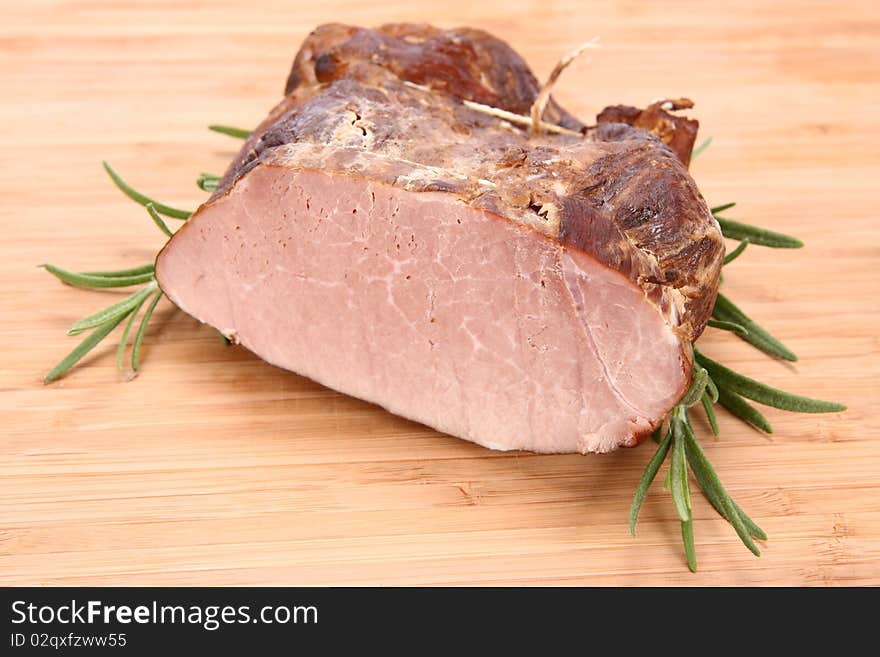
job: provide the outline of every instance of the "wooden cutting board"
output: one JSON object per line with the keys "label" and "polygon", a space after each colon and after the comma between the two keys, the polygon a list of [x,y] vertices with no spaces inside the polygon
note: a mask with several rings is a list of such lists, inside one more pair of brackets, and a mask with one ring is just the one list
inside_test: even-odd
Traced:
{"label": "wooden cutting board", "polygon": [[[462,1],[442,3],[386,2],[381,11],[359,2],[41,1],[5,5],[0,34],[3,241],[0,262],[0,584],[880,584],[880,423],[878,419],[878,296],[880,140],[880,13],[870,0],[847,3],[845,11],[833,3],[740,1],[724,11],[707,2]],[[725,291],[802,357],[794,366],[775,362],[734,338],[710,329],[701,341],[704,351],[773,385],[850,405],[844,414],[808,416],[768,410],[776,432],[764,437],[722,412],[720,439],[703,438],[706,451],[734,497],[771,535],[758,560],[700,497],[695,503],[699,574],[687,573],[670,496],[657,484],[650,492],[635,539],[627,531],[628,504],[653,444],[602,456],[543,456],[492,452],[412,423],[265,364],[163,301],[146,339],[141,374],[129,382],[114,369],[112,339],[66,379],[45,387],[40,379],[76,342],[63,334],[71,323],[117,296],[64,287],[35,265],[46,261],[74,269],[127,267],[150,260],[164,240],[144,212],[111,187],[99,164],[107,158],[136,186],[171,204],[193,208],[206,197],[193,183],[199,171],[222,172],[239,143],[204,129],[212,121],[253,127],[279,99],[291,59],[310,28],[328,20],[371,25],[391,19],[484,27],[514,44],[544,78],[559,56],[589,37],[600,36],[605,48],[575,63],[559,83],[557,99],[586,118],[610,103],[644,104],[658,97],[688,95],[712,144],[692,170],[710,204],[737,201],[729,216],[799,235],[808,246],[796,252],[751,247],[726,273]]]}

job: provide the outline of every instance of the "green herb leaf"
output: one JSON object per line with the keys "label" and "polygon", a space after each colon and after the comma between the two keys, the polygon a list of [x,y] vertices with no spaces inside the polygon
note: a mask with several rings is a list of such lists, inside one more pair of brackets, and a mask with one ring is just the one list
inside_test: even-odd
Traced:
{"label": "green herb leaf", "polygon": [[106,171],[118,188],[129,198],[142,205],[152,204],[157,212],[166,216],[173,218],[185,220],[189,218],[192,213],[187,211],[174,208],[158,202],[146,196],[135,190],[126,183],[121,178],[105,160],[102,163]]}
{"label": "green herb leaf", "polygon": [[710,211],[713,215],[726,210],[732,208],[736,206],[735,202],[728,203],[717,206],[710,208]]}
{"label": "green herb leaf", "polygon": [[723,261],[723,265],[728,265],[739,257],[745,250],[750,243],[750,238],[744,238],[733,251],[726,255]]}
{"label": "green herb leaf", "polygon": [[205,173],[201,173],[197,179],[197,186],[204,191],[209,192],[213,192],[216,190],[221,177],[216,175]]}
{"label": "green herb leaf", "polygon": [[704,392],[701,398],[702,404],[713,434],[716,438],[719,434],[719,429],[716,416],[714,411],[713,404],[707,392]]}
{"label": "green herb leaf", "polygon": [[724,236],[731,239],[741,240],[748,239],[752,244],[776,248],[803,248],[803,242],[797,238],[751,225],[735,221],[715,215]]}
{"label": "green herb leaf", "polygon": [[668,454],[672,440],[671,432],[668,432],[655,453],[648,463],[636,489],[630,512],[629,527],[632,535],[635,536],[635,530],[640,509],[648,490],[655,478],[660,467]]}
{"label": "green herb leaf", "polygon": [[715,381],[744,397],[763,404],[784,410],[803,413],[817,413],[840,412],[846,410],[846,406],[838,403],[815,399],[797,395],[769,386],[736,372],[705,356],[695,350],[695,355],[701,365],[709,371]]}
{"label": "green herb leaf", "polygon": [[[114,288],[138,285],[152,280],[153,276],[152,265],[150,270],[143,273],[131,274],[125,274],[118,276],[112,276],[113,272],[79,273],[75,273],[50,264],[45,264],[41,266],[65,283],[78,287],[91,288]],[[133,270],[121,270],[124,272]]]}
{"label": "green herb leaf", "polygon": [[213,131],[233,137],[243,139],[250,137],[251,131],[226,125],[209,125],[208,128]]}
{"label": "green herb leaf", "polygon": [[749,333],[747,329],[741,325],[733,322],[709,319],[707,323],[708,326],[732,332],[742,337],[746,337]]}
{"label": "green herb leaf", "polygon": [[717,403],[719,398],[719,391],[716,385],[710,376],[707,383],[706,391],[710,399],[713,404]]}
{"label": "green herb leaf", "polygon": [[719,385],[719,403],[735,416],[758,429],[769,434],[773,434],[773,429],[769,422],[761,413],[738,394]]}
{"label": "green herb leaf", "polygon": [[121,301],[107,307],[74,323],[68,332],[68,335],[73,336],[106,323],[111,322],[120,317],[126,316],[156,288],[156,282],[151,282],[150,284]]}
{"label": "green herb leaf", "polygon": [[148,297],[144,296],[131,312],[129,315],[129,320],[126,324],[119,344],[117,350],[117,357],[116,362],[118,370],[122,370],[124,357],[129,335],[134,322],[137,317],[140,310]]}
{"label": "green herb leaf", "polygon": [[730,502],[745,525],[748,531],[752,537],[761,540],[767,540],[767,535],[752,519],[748,517],[734,500],[728,496]]}
{"label": "green herb leaf", "polygon": [[693,526],[693,521],[691,519],[686,521],[681,521],[681,531],[687,559],[688,567],[691,572],[697,572],[697,564],[694,539]]}
{"label": "green herb leaf", "polygon": [[139,368],[139,355],[141,344],[145,335],[148,324],[151,318],[156,306],[163,295],[162,291],[158,290],[146,310],[143,317],[134,341],[132,351],[132,369],[137,372]]}
{"label": "green herb leaf", "polygon": [[674,412],[672,423],[672,447],[670,467],[670,488],[674,505],[681,521],[686,522],[691,519],[691,503],[688,485],[688,480],[683,431],[681,426],[682,422],[677,416],[680,411],[678,407]]}
{"label": "green herb leaf", "polygon": [[695,159],[699,155],[712,143],[713,137],[711,136],[704,141],[693,149],[691,155],[691,160]]}
{"label": "green herb leaf", "polygon": [[154,206],[152,203],[148,203],[145,207],[151,218],[158,228],[169,237],[173,237],[173,233],[161,217],[156,211]]}
{"label": "green herb leaf", "polygon": [[748,331],[747,335],[739,337],[764,352],[792,362],[797,361],[797,356],[776,338],[757,324],[723,294],[718,292],[712,313],[714,319],[738,324]]}
{"label": "green herb leaf", "polygon": [[137,267],[119,270],[109,271],[98,271],[82,272],[80,275],[96,277],[124,277],[135,276],[143,274],[152,274],[154,271],[154,263],[148,263]]}
{"label": "green herb leaf", "polygon": [[702,395],[708,383],[709,376],[706,370],[701,367],[695,367],[691,384],[679,402],[679,405],[687,407],[697,403]]}
{"label": "green herb leaf", "polygon": [[90,334],[66,357],[48,373],[44,379],[44,383],[49,383],[61,377],[87,354],[109,334],[124,318],[124,314],[115,319],[98,327]]}

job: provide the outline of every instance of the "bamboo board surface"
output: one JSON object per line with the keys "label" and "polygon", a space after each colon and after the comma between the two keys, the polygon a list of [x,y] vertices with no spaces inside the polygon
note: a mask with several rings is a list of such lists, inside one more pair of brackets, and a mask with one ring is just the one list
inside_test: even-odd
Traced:
{"label": "bamboo board surface", "polygon": [[[2,151],[0,297],[0,584],[717,584],[880,584],[880,423],[878,419],[880,223],[876,212],[880,159],[880,11],[873,2],[757,2],[620,2],[403,2],[57,1],[4,2],[0,41]],[[561,54],[596,34],[605,46],[565,72],[555,96],[575,114],[588,118],[609,103],[644,104],[658,97],[689,95],[712,147],[693,164],[693,173],[710,204],[738,201],[730,216],[799,235],[808,248],[783,252],[753,247],[727,271],[725,291],[801,356],[793,367],[775,362],[735,339],[709,329],[701,342],[705,352],[781,388],[848,403],[844,414],[808,416],[768,410],[776,434],[761,436],[721,411],[722,438],[704,440],[705,450],[734,497],[771,536],[756,560],[702,498],[694,499],[699,574],[687,573],[672,502],[657,482],[647,499],[636,539],[625,526],[633,489],[653,450],[650,444],[604,456],[544,456],[492,452],[419,426],[265,364],[242,349],[225,347],[215,333],[162,301],[146,340],[140,377],[125,383],[115,371],[112,339],[69,377],[45,387],[40,379],[76,342],[63,334],[72,321],[101,307],[112,295],[64,287],[35,265],[46,261],[74,269],[126,267],[150,260],[163,241],[145,214],[110,185],[98,163],[106,158],[135,185],[170,204],[193,208],[205,198],[192,182],[199,171],[222,172],[238,143],[204,130],[209,122],[254,126],[279,99],[290,62],[302,38],[317,24],[334,21],[371,25],[393,20],[426,20],[443,26],[472,25],[491,30],[519,49],[543,79]]]}

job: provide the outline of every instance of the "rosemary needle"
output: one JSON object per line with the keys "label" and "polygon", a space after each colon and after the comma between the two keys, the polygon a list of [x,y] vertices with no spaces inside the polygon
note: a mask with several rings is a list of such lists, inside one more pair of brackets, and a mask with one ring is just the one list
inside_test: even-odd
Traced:
{"label": "rosemary needle", "polygon": [[106,323],[120,317],[125,317],[148,296],[156,289],[156,285],[155,281],[151,281],[148,285],[128,297],[78,321],[72,325],[67,334],[73,336]]}
{"label": "rosemary needle", "polygon": [[113,272],[75,273],[50,264],[43,264],[42,267],[65,283],[78,287],[95,288],[113,288],[137,285],[150,281],[153,277],[153,265],[149,265],[149,269],[143,268],[132,269]]}
{"label": "rosemary needle", "polygon": [[674,411],[672,423],[672,448],[670,470],[670,488],[674,505],[681,521],[686,522],[691,519],[691,504],[687,478],[687,467],[685,453],[684,439],[680,425],[682,421],[677,416],[680,412],[680,407]]}
{"label": "rosemary needle", "polygon": [[704,141],[693,149],[691,155],[691,160],[695,159],[699,155],[712,143],[713,137],[711,136]]}
{"label": "rosemary needle", "polygon": [[208,125],[209,130],[233,137],[243,139],[250,137],[251,131],[226,125],[215,125]]}
{"label": "rosemary needle", "polygon": [[687,407],[696,403],[703,394],[708,383],[709,376],[707,371],[698,365],[694,369],[691,385],[679,402],[679,405]]}
{"label": "rosemary needle", "polygon": [[659,445],[658,449],[648,463],[636,489],[630,512],[629,524],[630,532],[634,537],[639,512],[648,490],[655,478],[659,469],[666,457],[671,445],[672,437],[671,432],[668,432],[666,436]]}
{"label": "rosemary needle", "polygon": [[689,519],[686,521],[682,521],[681,526],[682,538],[685,549],[688,567],[691,572],[697,572],[697,565],[695,547],[693,528],[693,520]]}
{"label": "rosemary needle", "polygon": [[169,237],[173,237],[173,232],[169,229],[167,225],[158,213],[156,212],[154,204],[151,202],[146,204],[146,209],[151,218],[158,228]]}
{"label": "rosemary needle", "polygon": [[[719,398],[719,393],[718,389],[716,385],[710,376],[708,380],[705,392],[713,404],[717,403]],[[697,366],[699,366],[698,362],[694,361]]]}
{"label": "rosemary needle", "polygon": [[197,186],[202,190],[208,192],[213,192],[216,190],[221,177],[216,175],[205,173],[201,173],[196,181]]}
{"label": "rosemary needle", "polygon": [[724,236],[733,239],[741,240],[748,239],[754,244],[776,248],[803,248],[803,242],[795,237],[735,221],[715,215]]}
{"label": "rosemary needle", "polygon": [[146,332],[147,326],[152,316],[154,309],[163,295],[162,291],[158,290],[146,310],[143,317],[134,341],[132,351],[132,369],[136,372],[139,368],[139,354],[142,341]]}
{"label": "rosemary needle", "polygon": [[729,264],[738,258],[745,250],[750,243],[750,239],[746,236],[739,244],[731,253],[727,254],[723,260],[723,264],[725,265]]}
{"label": "rosemary needle", "polygon": [[134,276],[142,274],[152,274],[154,271],[154,263],[148,263],[137,267],[119,270],[109,271],[98,271],[82,272],[82,275],[88,276],[105,277],[119,277]]}
{"label": "rosemary needle", "polygon": [[141,308],[146,301],[147,297],[144,296],[131,312],[129,316],[129,321],[127,322],[125,327],[117,349],[117,368],[121,370],[123,367],[123,362],[129,334],[136,318],[138,315]]}
{"label": "rosemary needle", "polygon": [[732,414],[745,422],[766,433],[773,434],[773,429],[769,422],[761,413],[738,394],[723,387],[719,387],[719,403]]}
{"label": "rosemary needle", "polygon": [[704,392],[701,398],[701,402],[710,425],[713,435],[717,437],[719,434],[719,429],[716,416],[714,411],[713,404],[707,392]]}
{"label": "rosemary needle", "polygon": [[718,213],[737,206],[735,202],[728,203],[717,206],[710,208],[710,212],[714,215]]}
{"label": "rosemary needle", "polygon": [[719,363],[708,358],[695,350],[695,355],[702,366],[708,370],[714,381],[740,395],[762,404],[789,411],[805,413],[817,413],[838,412],[846,410],[846,406],[838,403],[815,399],[793,394],[764,384],[732,370]]}
{"label": "rosemary needle", "polygon": [[122,180],[122,179],[105,160],[102,163],[106,171],[118,188],[128,197],[141,205],[152,204],[157,212],[166,216],[173,218],[185,220],[189,218],[192,213],[187,211],[174,208],[158,202],[146,196],[135,190]]}
{"label": "rosemary needle", "polygon": [[709,319],[707,325],[711,327],[732,332],[742,337],[746,337],[749,333],[747,329],[741,325],[734,322]]}
{"label": "rosemary needle", "polygon": [[792,362],[797,361],[797,356],[776,338],[757,324],[739,308],[729,300],[726,296],[719,292],[713,308],[712,315],[716,320],[735,323],[743,327],[748,331],[748,335],[739,335],[739,337],[764,352]]}

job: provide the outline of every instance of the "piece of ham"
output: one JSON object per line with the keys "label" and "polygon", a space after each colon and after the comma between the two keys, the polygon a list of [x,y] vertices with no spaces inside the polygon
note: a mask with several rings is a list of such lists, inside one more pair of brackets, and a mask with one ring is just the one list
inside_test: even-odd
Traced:
{"label": "piece of ham", "polygon": [[697,123],[668,113],[686,101],[658,102],[647,109],[609,108],[596,127],[586,127],[551,101],[543,119],[568,131],[538,134],[463,103],[467,100],[526,116],[540,88],[523,60],[504,43],[476,29],[440,30],[424,25],[392,25],[373,30],[330,24],[311,33],[296,57],[284,98],[247,141],[213,195],[172,238],[155,262],[158,283],[175,304],[270,362],[429,426],[494,449],[545,452],[604,452],[636,443],[660,423],[689,385],[692,369],[690,345],[704,327],[714,302],[724,250],[721,233],[686,169]]}

